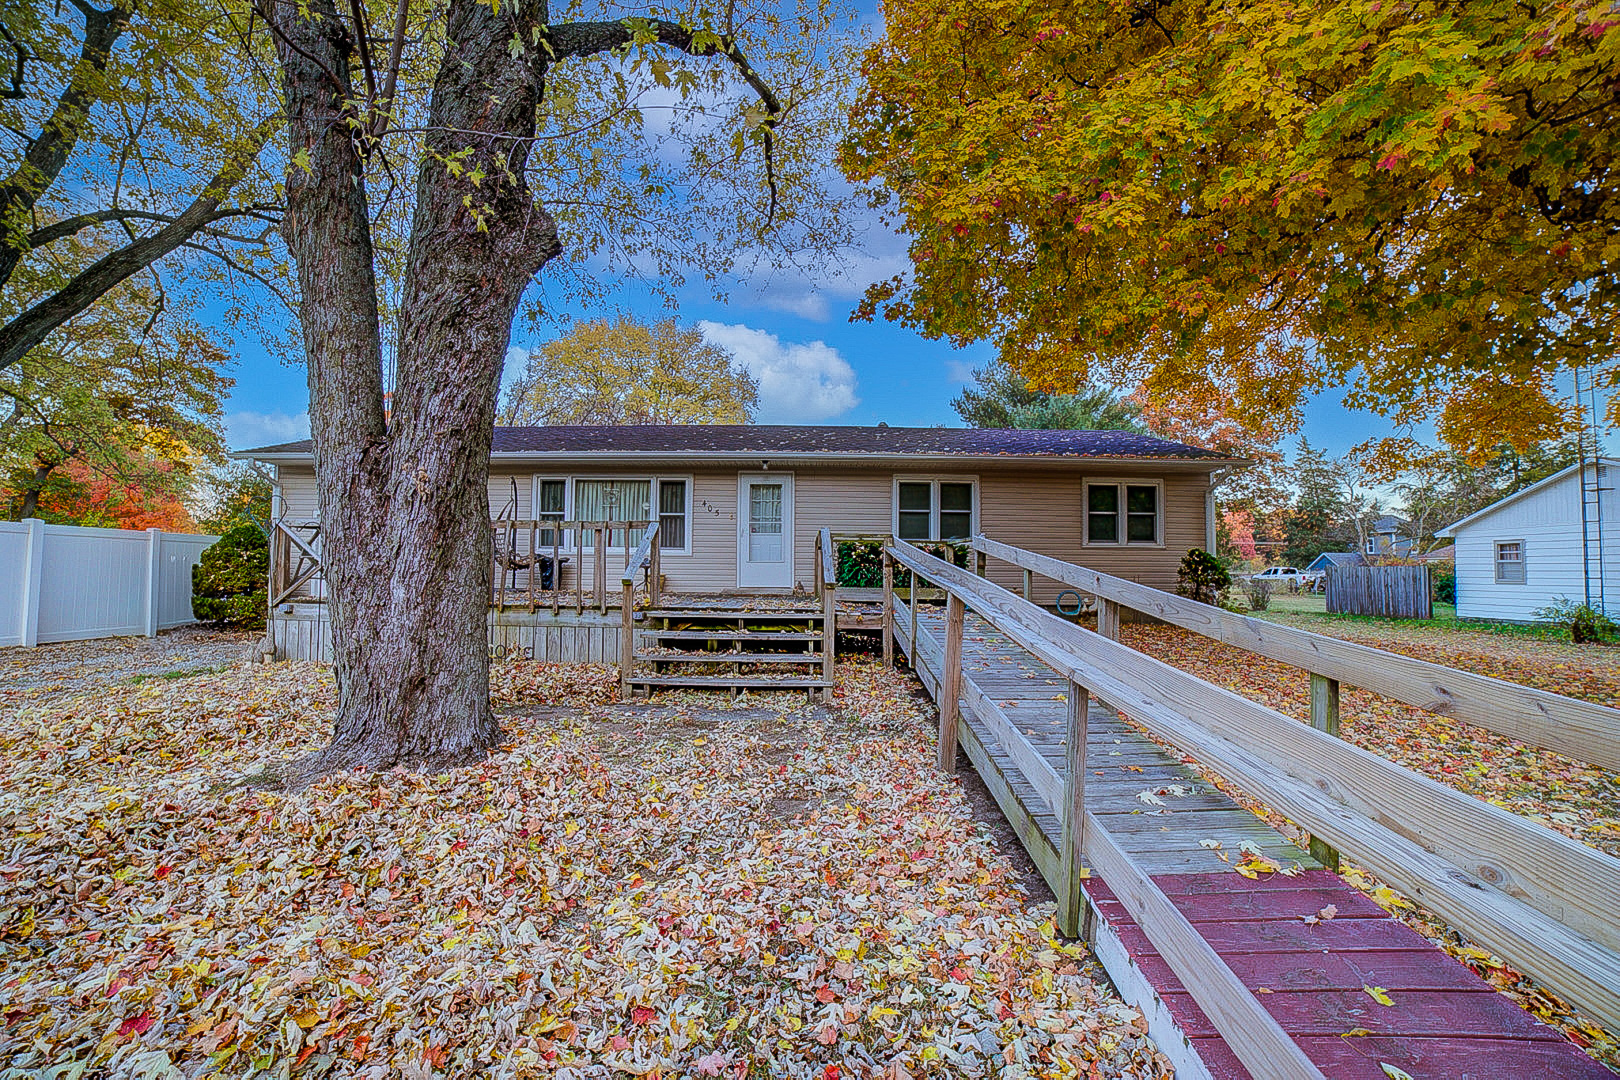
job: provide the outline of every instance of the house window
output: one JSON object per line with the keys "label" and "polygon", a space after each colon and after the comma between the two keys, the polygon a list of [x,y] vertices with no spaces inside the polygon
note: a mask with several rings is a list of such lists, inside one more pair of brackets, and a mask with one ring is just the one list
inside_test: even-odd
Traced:
{"label": "house window", "polygon": [[[566,479],[538,479],[536,490],[536,520],[561,522],[565,519],[566,501]],[[539,543],[544,547],[560,546],[566,542],[566,537],[556,536],[556,530],[544,529],[539,532]]]}
{"label": "house window", "polygon": [[1161,519],[1162,488],[1159,483],[1088,482],[1085,490],[1086,522],[1086,543],[1091,544],[1158,544],[1162,542]]}
{"label": "house window", "polygon": [[684,551],[687,545],[688,497],[689,484],[683,479],[663,479],[658,482],[659,496],[659,548],[665,551]]}
{"label": "house window", "polygon": [[1369,536],[1366,542],[1366,554],[1375,556],[1378,552],[1378,540],[1376,536]]}
{"label": "house window", "polygon": [[971,539],[975,528],[975,484],[971,481],[943,479],[904,479],[896,481],[895,498],[895,533],[901,539],[911,541],[965,541]]}
{"label": "house window", "polygon": [[[574,481],[574,516],[577,521],[590,522],[650,521],[652,482],[646,479],[579,479]],[[626,543],[625,529],[613,529],[608,540],[609,548],[624,548]],[[593,548],[595,539],[588,529],[584,537],[586,551]]]}
{"label": "house window", "polygon": [[1497,583],[1512,584],[1525,584],[1525,571],[1524,545],[1521,540],[1495,543],[1495,579]]}

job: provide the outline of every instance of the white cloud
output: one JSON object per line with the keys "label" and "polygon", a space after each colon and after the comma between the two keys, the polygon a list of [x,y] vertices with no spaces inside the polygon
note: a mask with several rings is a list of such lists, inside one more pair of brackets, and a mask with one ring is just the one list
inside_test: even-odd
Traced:
{"label": "white cloud", "polygon": [[738,258],[732,271],[758,305],[815,321],[825,321],[832,314],[829,299],[839,301],[840,315],[845,314],[873,283],[909,275],[911,264],[903,239],[874,222],[860,225],[866,250],[843,248],[822,265],[770,267],[762,257]]}
{"label": "white cloud", "polygon": [[775,335],[743,325],[730,325],[705,320],[697,323],[706,341],[727,350],[759,381],[759,421],[763,423],[811,423],[831,419],[860,404],[856,392],[856,374],[836,349],[819,340],[806,343],[784,343]]}
{"label": "white cloud", "polygon": [[305,439],[310,435],[309,415],[307,411],[294,415],[279,411],[264,413],[249,411],[240,411],[227,414],[224,419],[228,445],[238,450]]}
{"label": "white cloud", "polygon": [[945,364],[947,377],[952,383],[965,384],[973,379],[973,365],[967,361],[955,359],[946,359]]}

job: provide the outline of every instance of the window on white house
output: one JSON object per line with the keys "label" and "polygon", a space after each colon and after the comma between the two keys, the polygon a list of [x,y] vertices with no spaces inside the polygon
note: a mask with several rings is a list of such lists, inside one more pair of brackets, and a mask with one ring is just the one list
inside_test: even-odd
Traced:
{"label": "window on white house", "polygon": [[[651,521],[652,482],[648,480],[613,480],[579,479],[574,482],[574,515],[576,520],[587,522]],[[624,548],[626,541],[625,529],[614,529],[607,543],[610,548]],[[585,534],[585,549],[594,548],[594,538],[588,529]]]}
{"label": "window on white house", "polygon": [[659,494],[659,547],[666,551],[685,550],[687,543],[687,482],[682,479],[662,479],[658,482]]}
{"label": "window on white house", "polygon": [[[566,481],[562,479],[540,479],[538,483],[536,494],[537,502],[535,518],[541,521],[565,521],[566,493]],[[566,537],[554,536],[556,530],[544,529],[540,531],[538,542],[544,547],[550,548],[555,544],[561,545],[566,543]]]}
{"label": "window on white house", "polygon": [[1092,483],[1086,484],[1086,538],[1088,544],[1157,544],[1161,542],[1161,489],[1158,484]]}
{"label": "window on white house", "polygon": [[896,483],[896,533],[899,538],[910,541],[963,541],[971,539],[974,526],[974,483],[970,481],[932,480],[901,480]]}
{"label": "window on white house", "polygon": [[1495,579],[1497,583],[1512,584],[1525,584],[1525,567],[1524,546],[1522,541],[1508,541],[1495,543]]}
{"label": "window on white house", "polygon": [[1378,540],[1376,536],[1370,536],[1366,542],[1366,554],[1375,556],[1378,552]]}

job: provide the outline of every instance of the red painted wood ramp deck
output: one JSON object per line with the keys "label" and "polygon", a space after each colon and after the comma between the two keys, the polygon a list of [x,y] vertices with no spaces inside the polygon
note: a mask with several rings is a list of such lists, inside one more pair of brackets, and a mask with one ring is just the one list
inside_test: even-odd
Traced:
{"label": "red painted wood ramp deck", "polygon": [[[1439,948],[1404,925],[1095,700],[1088,722],[1086,810],[1096,816],[1325,1075],[1336,1080],[1390,1080],[1386,1064],[1418,1080],[1593,1080],[1615,1075]],[[1145,1010],[1153,1035],[1178,1070],[1178,1080],[1245,1080],[1250,1076],[1104,881],[1095,876],[1085,882],[1092,946],[1125,999]],[[1063,769],[1067,683],[985,621],[969,614],[963,641],[962,668],[1048,762]],[[1050,866],[1060,837],[1055,812],[1021,773],[989,725],[962,706],[962,744],[1039,866]],[[941,615],[920,611],[914,667],[931,691],[937,691],[943,636]],[[1244,844],[1299,872],[1246,877],[1230,868]],[[1363,988],[1379,988],[1394,1004],[1384,1006]],[[1319,919],[1329,904],[1337,910],[1331,919]],[[908,631],[900,629],[902,643],[911,654]],[[1141,798],[1144,791],[1158,793],[1159,803]]]}
{"label": "red painted wood ramp deck", "polygon": [[[1614,1075],[1552,1028],[1534,1019],[1514,1002],[1330,872],[1311,869],[1294,878],[1278,874],[1251,881],[1235,873],[1156,875],[1155,881],[1248,986],[1260,993],[1265,1007],[1329,1077],[1350,1080],[1389,1080],[1386,1063],[1419,1080],[1502,1080],[1506,1078],[1610,1078]],[[1119,941],[1214,1079],[1243,1080],[1249,1076],[1103,881],[1092,878],[1085,887],[1100,927]],[[1334,918],[1311,925],[1303,920],[1331,904],[1338,909]],[[1366,991],[1378,988],[1395,1004],[1383,1005]]]}

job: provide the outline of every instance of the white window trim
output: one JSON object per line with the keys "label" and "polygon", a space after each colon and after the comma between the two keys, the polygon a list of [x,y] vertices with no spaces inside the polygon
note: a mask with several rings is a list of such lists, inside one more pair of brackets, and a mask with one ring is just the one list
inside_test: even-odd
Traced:
{"label": "white window trim", "polygon": [[684,507],[685,523],[685,546],[680,548],[668,548],[660,546],[660,555],[689,556],[693,553],[694,513],[694,479],[692,474],[671,474],[654,476],[653,513],[654,518],[660,517],[659,510],[660,503],[658,486],[667,481],[679,481],[685,484],[685,503]]}
{"label": "white window trim", "polygon": [[[1085,479],[1082,484],[1081,501],[1081,528],[1082,546],[1128,549],[1164,548],[1166,508],[1163,479],[1116,477],[1096,477]],[[1136,486],[1151,486],[1156,488],[1156,536],[1154,542],[1123,540],[1127,524],[1126,499],[1124,489],[1125,485]],[[1089,532],[1089,492],[1092,486],[1112,486],[1121,489],[1115,541],[1092,541]]]}
{"label": "white window trim", "polygon": [[[571,485],[567,476],[552,474],[548,475],[535,474],[531,476],[531,519],[539,520],[539,508],[541,484],[546,481],[561,481],[564,486],[564,497],[563,520],[569,520],[568,512],[571,494]],[[572,552],[571,532],[564,530],[559,547],[559,553]],[[541,549],[543,553],[550,550],[548,546]]]}
{"label": "white window trim", "polygon": [[[1528,585],[1527,543],[1521,539],[1492,540],[1493,570],[1493,583],[1498,585],[1519,586]],[[1504,580],[1501,576],[1500,547],[1505,544],[1516,544],[1519,549],[1520,580],[1515,581]]]}
{"label": "white window trim", "polygon": [[924,542],[932,543],[947,542],[938,540],[940,507],[939,483],[969,483],[972,489],[971,512],[969,539],[980,534],[980,483],[978,474],[896,474],[892,477],[891,490],[891,534],[898,539],[900,514],[898,490],[901,483],[930,483],[932,487],[930,499],[930,539]]}
{"label": "white window trim", "polygon": [[[692,474],[660,474],[640,475],[591,473],[562,475],[536,473],[531,477],[531,513],[537,516],[541,481],[562,481],[564,485],[564,521],[575,521],[575,485],[581,481],[630,482],[648,482],[652,485],[651,506],[652,517],[658,517],[658,485],[665,481],[681,481],[685,483],[686,546],[678,549],[660,548],[660,555],[687,556],[692,554],[693,532],[694,478]],[[574,530],[566,530],[559,549],[561,553],[578,554],[574,540]],[[621,545],[610,545],[605,548],[610,553],[623,552],[627,549]]]}

